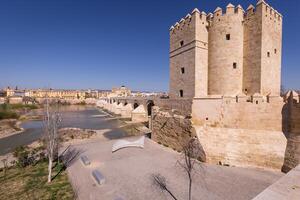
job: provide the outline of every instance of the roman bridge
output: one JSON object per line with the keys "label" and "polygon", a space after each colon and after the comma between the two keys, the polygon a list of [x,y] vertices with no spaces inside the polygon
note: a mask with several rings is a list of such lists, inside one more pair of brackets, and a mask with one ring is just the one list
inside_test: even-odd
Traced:
{"label": "roman bridge", "polygon": [[103,98],[99,100],[96,105],[104,109],[117,115],[121,115],[121,117],[126,118],[131,118],[132,121],[137,122],[145,122],[150,120],[151,118],[154,106],[165,109],[171,110],[177,110],[185,115],[190,115],[191,111],[191,105],[192,101],[188,99],[172,99],[151,96],[147,97],[119,97]]}

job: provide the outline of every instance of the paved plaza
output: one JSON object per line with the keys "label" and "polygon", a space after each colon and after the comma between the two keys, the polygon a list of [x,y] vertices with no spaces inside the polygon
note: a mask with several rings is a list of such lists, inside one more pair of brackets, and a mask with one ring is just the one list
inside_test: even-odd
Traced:
{"label": "paved plaza", "polygon": [[[97,139],[85,143],[71,146],[79,151],[81,155],[86,155],[92,163],[88,166],[84,166],[81,162],[79,158],[70,165],[68,172],[72,184],[76,189],[80,199],[84,200],[91,199],[99,199],[104,200],[108,199],[141,200],[159,199],[163,200],[172,199],[165,193],[160,191],[153,183],[152,178],[152,174],[159,173],[166,177],[168,186],[178,199],[187,199],[188,193],[188,180],[186,175],[183,170],[179,165],[177,161],[181,159],[181,155],[173,150],[158,144],[149,139],[145,139],[145,149],[133,148],[122,149],[114,153],[111,152],[112,145],[117,140],[110,140]],[[203,164],[195,169],[192,199],[232,199],[236,199],[240,200],[247,199],[251,199],[277,180],[284,174],[277,172],[265,171],[257,169],[249,169],[233,167],[228,167],[213,165]],[[106,180],[105,184],[99,186],[93,179],[91,174],[94,169],[98,169],[104,176]]]}

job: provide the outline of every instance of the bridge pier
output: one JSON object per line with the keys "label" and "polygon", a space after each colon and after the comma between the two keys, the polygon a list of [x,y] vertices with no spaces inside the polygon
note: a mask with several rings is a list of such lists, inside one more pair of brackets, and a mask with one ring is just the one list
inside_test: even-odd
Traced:
{"label": "bridge pier", "polygon": [[148,116],[144,106],[143,105],[139,105],[137,108],[132,111],[132,121],[135,122],[147,122],[148,120]]}

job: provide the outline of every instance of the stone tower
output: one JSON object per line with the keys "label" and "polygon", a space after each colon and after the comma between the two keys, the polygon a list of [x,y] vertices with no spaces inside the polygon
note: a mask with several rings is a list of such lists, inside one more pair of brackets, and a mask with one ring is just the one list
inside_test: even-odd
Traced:
{"label": "stone tower", "polygon": [[282,32],[282,16],[274,9],[263,0],[259,0],[255,8],[251,4],[245,12],[241,6],[227,5],[225,13],[218,7],[213,14],[207,14],[196,9],[170,28],[170,98],[176,98],[181,97],[185,98],[204,97],[210,95],[227,95],[234,96],[244,93],[248,95],[252,95],[256,93],[263,95],[279,96],[281,80],[281,54]]}
{"label": "stone tower", "polygon": [[281,57],[282,35],[282,16],[274,9],[262,0],[259,0],[255,9],[251,4],[248,8],[244,18],[244,66],[243,87],[244,93],[250,94],[259,93],[263,95],[268,95],[279,96],[280,92],[281,78]]}
{"label": "stone tower", "polygon": [[208,43],[207,16],[205,12],[200,13],[198,9],[194,9],[192,13],[183,18],[173,26],[170,29],[170,90],[169,94],[171,98],[183,97],[184,98],[192,98],[198,95],[203,95],[207,93],[207,76],[208,70],[207,66],[208,58]]}
{"label": "stone tower", "polygon": [[244,13],[243,9],[239,5],[236,9],[232,4],[228,4],[225,14],[220,7],[215,10],[213,15],[210,15],[209,22],[209,39],[208,72],[208,94],[211,95],[220,95],[218,94],[235,95],[242,92],[243,57],[243,19]]}

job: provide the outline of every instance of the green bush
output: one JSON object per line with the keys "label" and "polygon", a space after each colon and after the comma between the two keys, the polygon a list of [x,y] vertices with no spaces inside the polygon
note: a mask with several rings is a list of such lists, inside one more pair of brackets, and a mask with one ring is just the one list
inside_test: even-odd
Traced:
{"label": "green bush", "polygon": [[18,119],[19,117],[20,116],[16,113],[11,111],[0,111],[0,120],[5,119]]}
{"label": "green bush", "polygon": [[81,101],[81,102],[75,104],[78,105],[86,105],[86,102],[85,101]]}
{"label": "green bush", "polygon": [[29,165],[34,164],[35,160],[33,156],[32,157],[32,152],[29,151],[27,147],[21,146],[20,146],[16,148],[13,153],[13,156],[17,158],[17,163],[16,161],[17,166],[23,168]]}
{"label": "green bush", "polygon": [[11,104],[10,107],[12,109],[21,109],[25,108],[30,109],[36,109],[39,107],[37,105],[31,104]]}
{"label": "green bush", "polygon": [[10,104],[4,103],[6,104],[1,104],[0,106],[0,110],[5,111],[14,110],[27,108],[25,109],[37,109],[38,107],[37,105],[31,104]]}

